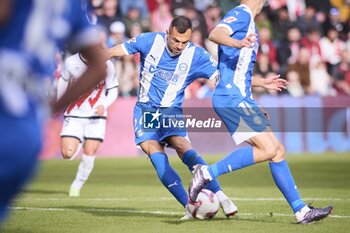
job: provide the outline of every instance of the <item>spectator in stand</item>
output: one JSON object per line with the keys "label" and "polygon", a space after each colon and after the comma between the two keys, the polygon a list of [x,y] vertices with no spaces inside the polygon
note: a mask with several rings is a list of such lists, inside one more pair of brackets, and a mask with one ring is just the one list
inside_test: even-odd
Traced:
{"label": "spectator in stand", "polygon": [[[275,77],[276,75],[273,70],[270,60],[269,55],[267,54],[260,54],[257,59],[257,62],[254,68],[254,76],[258,76],[260,78],[264,78],[268,76],[273,72]],[[265,88],[259,87],[252,87],[253,93],[255,98],[256,97],[261,96],[261,95],[269,93]]]}
{"label": "spectator in stand", "polygon": [[[299,55],[299,57],[296,63],[288,65],[287,70],[287,77],[289,72],[294,71],[299,74],[299,80],[305,94],[312,94],[313,92],[311,88],[310,81],[310,57],[311,57],[309,49],[305,48],[301,48]],[[295,81],[295,78],[293,76],[292,81]],[[287,79],[289,82],[288,78]]]}
{"label": "spectator in stand", "polygon": [[199,11],[202,12],[204,12],[208,7],[212,5],[216,5],[217,4],[216,0],[194,0],[194,8]]}
{"label": "spectator in stand", "polygon": [[171,4],[172,0],[149,0],[145,1],[147,2],[148,9],[150,14],[151,14],[157,9],[159,4],[163,4],[163,3],[167,4],[170,8],[171,10]]}
{"label": "spectator in stand", "polygon": [[310,75],[311,89],[317,94],[321,96],[333,96],[336,94],[334,89],[332,87],[332,81],[330,76],[327,71],[325,64],[318,58],[314,57],[315,58],[311,59],[310,66]]}
{"label": "spectator in stand", "polygon": [[278,11],[273,12],[272,17],[272,24],[274,40],[280,41],[284,39],[286,39],[285,38],[287,34],[288,28],[290,28],[293,24],[289,18],[288,10],[287,7],[283,7],[277,10]]}
{"label": "spectator in stand", "polygon": [[323,12],[327,14],[328,14],[328,13],[332,6],[330,2],[330,0],[305,0],[307,6],[310,5],[314,6],[315,7],[317,12]]}
{"label": "spectator in stand", "polygon": [[270,21],[267,16],[267,13],[265,11],[261,11],[256,17],[255,19],[256,27],[257,27],[259,31],[260,29],[260,28],[264,27],[269,29],[271,33],[272,31],[272,26]]}
{"label": "spectator in stand", "polygon": [[[205,80],[198,79],[194,81],[185,89],[185,99],[197,98],[199,89],[204,85],[205,85]],[[200,47],[204,48],[204,39],[202,34],[198,29],[194,29],[191,36],[191,42]]]}
{"label": "spectator in stand", "polygon": [[185,12],[183,16],[184,16],[190,19],[194,30],[198,30],[202,33],[203,37],[207,38],[208,36],[208,31],[205,19],[202,12],[196,10],[193,5],[189,5],[185,7]]}
{"label": "spectator in stand", "polygon": [[349,53],[346,51],[344,51],[342,52],[341,61],[338,67],[337,68],[335,75],[335,87],[338,92],[339,95],[349,95],[350,97],[350,72]]}
{"label": "spectator in stand", "polygon": [[222,15],[226,15],[228,12],[229,11],[240,4],[240,2],[239,1],[225,0],[217,0],[217,2],[219,6],[222,11]]}
{"label": "spectator in stand", "polygon": [[321,33],[317,28],[311,28],[308,32],[306,36],[302,38],[301,43],[302,46],[308,49],[310,54],[310,58],[317,57],[318,57],[322,60],[323,60],[320,43]]}
{"label": "spectator in stand", "polygon": [[185,13],[185,8],[188,6],[193,6],[194,4],[194,0],[172,0],[172,5],[171,3],[173,15],[177,16],[186,14]]}
{"label": "spectator in stand", "polygon": [[173,18],[170,8],[170,5],[163,0],[158,0],[158,2],[159,2],[157,7],[151,14],[151,30],[154,31],[165,31],[167,30],[169,25]]}
{"label": "spectator in stand", "polygon": [[221,9],[217,6],[219,5],[210,5],[205,9],[204,14],[204,15],[207,27],[208,32],[212,32],[211,31],[221,20]]}
{"label": "spectator in stand", "polygon": [[103,10],[102,5],[103,7],[103,1],[105,0],[91,0],[91,5],[93,9],[93,13],[97,16],[101,16],[103,14]]}
{"label": "spectator in stand", "polygon": [[301,84],[300,79],[300,75],[298,72],[294,71],[289,71],[286,76],[288,83],[287,90],[288,94],[294,97],[302,97],[304,94],[304,90]]}
{"label": "spectator in stand", "polygon": [[279,47],[277,50],[277,54],[278,60],[280,67],[280,73],[285,75],[288,64],[292,64],[297,62],[298,59],[301,46],[301,35],[300,30],[296,27],[292,27],[288,30],[287,34],[287,38],[281,42]]}
{"label": "spectator in stand", "polygon": [[121,18],[118,16],[117,11],[118,0],[104,0],[102,6],[102,15],[98,16],[97,23],[105,27],[108,31],[109,33],[110,26],[113,22],[117,21],[121,21]]}
{"label": "spectator in stand", "polygon": [[321,32],[321,30],[322,32],[320,23],[316,18],[316,12],[315,8],[311,5],[310,5],[306,7],[305,14],[297,18],[297,26],[301,32],[304,37],[311,29],[316,29]]}
{"label": "spectator in stand", "polygon": [[119,8],[120,12],[123,17],[126,17],[131,7],[132,8],[136,8],[140,10],[140,16],[142,20],[148,20],[149,18],[149,13],[148,6],[146,2],[146,0],[119,0]]}
{"label": "spectator in stand", "polygon": [[[117,77],[119,77],[119,94],[122,96],[127,97],[131,95],[132,90],[134,86],[133,81],[133,77],[135,73],[135,66],[134,61],[132,56],[127,56],[123,57],[117,58],[112,59],[116,72]],[[112,23],[110,27],[110,32],[111,30],[110,36],[108,42],[108,46],[109,48],[122,43],[128,39],[125,35],[125,26],[121,21],[117,21]]]}
{"label": "spectator in stand", "polygon": [[126,30],[126,36],[131,38],[131,28],[133,24],[137,24],[141,26],[142,33],[143,32],[147,32],[149,29],[149,23],[141,18],[141,9],[138,7],[134,6],[130,6],[129,10],[128,10],[127,14],[123,19],[124,24],[125,22]]}
{"label": "spectator in stand", "polygon": [[272,11],[275,11],[283,7],[286,7],[287,5],[287,0],[268,0],[268,2],[269,6]]}
{"label": "spectator in stand", "polygon": [[127,39],[125,35],[125,27],[124,23],[120,21],[115,21],[117,22],[113,22],[110,27],[110,32],[108,40],[108,48],[110,48],[118,44],[125,42]]}
{"label": "spectator in stand", "polygon": [[345,43],[339,39],[339,34],[337,30],[333,27],[332,27],[328,29],[327,34],[326,36],[322,38],[320,42],[322,55],[326,63],[328,73],[334,76],[335,72],[335,71],[341,60],[341,57],[342,51],[345,51]]}
{"label": "spectator in stand", "polygon": [[274,72],[274,71],[271,64],[270,58],[268,54],[261,54],[257,59],[257,63],[255,66],[254,74],[256,75],[260,75],[260,76],[264,77],[269,73]]}
{"label": "spectator in stand", "polygon": [[296,21],[297,18],[305,14],[305,6],[306,8],[305,0],[287,0],[287,5],[290,19],[293,21]]}
{"label": "spectator in stand", "polygon": [[277,53],[276,48],[271,39],[271,33],[269,29],[265,27],[260,28],[260,29],[258,33],[259,39],[259,44],[260,44],[258,52],[257,59],[259,59],[259,55],[260,56],[264,54],[268,56],[269,57],[269,61],[272,67],[273,71],[275,71],[275,72],[279,70],[279,65],[277,61]]}

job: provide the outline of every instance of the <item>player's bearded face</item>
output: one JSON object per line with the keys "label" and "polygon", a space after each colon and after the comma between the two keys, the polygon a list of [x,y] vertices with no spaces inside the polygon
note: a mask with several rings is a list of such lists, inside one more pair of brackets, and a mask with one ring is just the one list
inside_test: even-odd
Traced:
{"label": "player's bearded face", "polygon": [[192,31],[193,30],[189,29],[183,33],[179,33],[174,26],[173,28],[168,31],[170,32],[167,32],[167,36],[168,42],[167,40],[169,50],[174,54],[177,55],[179,55],[187,45],[191,38],[192,32]]}

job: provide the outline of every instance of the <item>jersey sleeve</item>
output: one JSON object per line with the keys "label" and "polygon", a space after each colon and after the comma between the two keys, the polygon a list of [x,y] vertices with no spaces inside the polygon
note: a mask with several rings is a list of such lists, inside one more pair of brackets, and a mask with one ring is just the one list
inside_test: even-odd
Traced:
{"label": "jersey sleeve", "polygon": [[146,52],[146,51],[149,46],[150,42],[154,40],[154,38],[153,33],[143,33],[133,38],[129,39],[126,43],[122,44],[122,47],[127,54],[142,53]]}
{"label": "jersey sleeve", "polygon": [[196,74],[196,78],[204,78],[211,79],[215,78],[218,74],[217,65],[217,61],[206,51],[204,51],[200,57],[198,61],[197,71]]}
{"label": "jersey sleeve", "polygon": [[240,10],[236,9],[238,10],[233,10],[228,13],[221,21],[217,26],[218,27],[223,27],[229,30],[231,36],[236,31],[240,31],[244,29],[245,27],[247,31],[249,26],[250,20],[250,14],[242,10]]}

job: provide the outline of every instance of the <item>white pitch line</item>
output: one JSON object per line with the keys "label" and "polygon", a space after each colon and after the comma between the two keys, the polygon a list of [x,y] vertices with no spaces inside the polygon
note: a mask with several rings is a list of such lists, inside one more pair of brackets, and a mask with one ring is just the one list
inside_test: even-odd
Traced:
{"label": "white pitch line", "polygon": [[[75,201],[79,200],[86,201],[136,201],[134,200],[140,201],[138,200],[147,201],[155,201],[164,200],[168,201],[170,200],[174,200],[174,198],[168,197],[161,197],[153,198],[149,197],[137,198],[139,197],[131,198],[120,198],[116,197],[112,198],[108,197],[104,198],[85,198],[81,197],[78,199],[76,198],[65,197],[61,198],[20,198],[15,200],[18,201],[66,201],[70,200]],[[231,200],[236,201],[249,202],[254,201],[262,201],[260,202],[269,201],[285,201],[285,199],[283,198],[240,198],[230,197]],[[303,198],[304,201],[350,201],[350,198],[314,198],[308,197],[310,198]]]}
{"label": "white pitch line", "polygon": [[[182,212],[173,212],[157,211],[153,211],[131,210],[121,210],[115,209],[93,208],[86,208],[88,209],[82,208],[53,208],[31,207],[22,207],[18,206],[16,207],[11,207],[8,209],[13,210],[17,210],[38,211],[77,211],[98,212],[126,213],[145,214],[166,215],[181,215],[184,213]],[[269,216],[274,217],[272,216],[285,217],[292,217],[294,216],[290,214],[276,213],[243,213],[241,212],[237,215],[250,216]],[[329,215],[330,218],[336,218],[345,219],[350,218],[350,216],[346,215]]]}

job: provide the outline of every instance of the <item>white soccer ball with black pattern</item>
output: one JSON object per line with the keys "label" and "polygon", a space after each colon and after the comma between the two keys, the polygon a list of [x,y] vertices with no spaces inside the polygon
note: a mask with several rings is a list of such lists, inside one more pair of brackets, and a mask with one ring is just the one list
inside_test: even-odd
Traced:
{"label": "white soccer ball with black pattern", "polygon": [[197,200],[195,203],[189,202],[187,208],[194,218],[201,219],[210,219],[214,217],[218,211],[220,207],[219,201],[217,196],[211,191],[206,189],[202,189],[200,193],[198,195]]}

